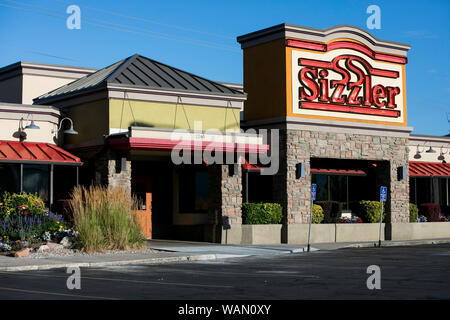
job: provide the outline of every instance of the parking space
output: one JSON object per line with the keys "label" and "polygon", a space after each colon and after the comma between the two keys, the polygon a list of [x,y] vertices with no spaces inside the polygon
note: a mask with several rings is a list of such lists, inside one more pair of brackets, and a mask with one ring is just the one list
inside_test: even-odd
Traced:
{"label": "parking space", "polygon": [[[275,299],[441,299],[450,299],[450,279],[446,275],[450,266],[450,244],[407,247],[371,248],[354,248],[298,254],[263,256],[259,256],[202,262],[180,262],[167,264],[128,266],[113,266],[98,268],[81,268],[81,290],[67,290],[66,281],[69,276],[64,269],[26,272],[0,272],[0,299],[174,299],[178,300],[193,299],[207,300],[220,299],[254,299],[258,300]],[[378,265],[381,269],[381,290],[368,290],[366,283],[368,276],[367,269],[368,265]]]}

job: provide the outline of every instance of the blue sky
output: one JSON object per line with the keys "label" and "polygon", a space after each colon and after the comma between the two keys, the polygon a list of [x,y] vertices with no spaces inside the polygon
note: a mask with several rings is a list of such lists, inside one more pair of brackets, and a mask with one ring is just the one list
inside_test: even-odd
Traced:
{"label": "blue sky", "polygon": [[[446,135],[450,128],[446,115],[450,110],[450,61],[449,57],[450,21],[450,0],[408,1],[367,1],[359,0],[323,1],[313,0],[277,1],[273,0],[183,1],[175,0],[169,1],[137,0],[120,1],[56,0],[0,0],[0,67],[20,60],[27,61],[101,68],[133,54],[137,53],[213,80],[242,83],[243,72],[242,53],[236,40],[238,36],[283,22],[317,28],[327,28],[335,25],[348,24],[366,29],[367,7],[373,3],[381,8],[381,30],[369,30],[376,38],[410,44],[412,48],[408,55],[409,62],[406,69],[407,83],[408,125],[414,127],[414,134]],[[66,26],[66,8],[73,3],[81,8],[81,30],[69,30]]]}

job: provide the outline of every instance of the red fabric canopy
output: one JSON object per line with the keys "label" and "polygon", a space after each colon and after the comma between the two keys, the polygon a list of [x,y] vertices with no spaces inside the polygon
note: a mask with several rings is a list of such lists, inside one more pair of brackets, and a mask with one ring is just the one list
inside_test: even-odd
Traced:
{"label": "red fabric canopy", "polygon": [[409,161],[409,175],[413,177],[424,177],[428,176],[429,177],[433,176],[438,177],[450,177],[450,164],[446,163],[423,162],[415,161]]}
{"label": "red fabric canopy", "polygon": [[244,158],[242,158],[243,161],[242,166],[244,170],[255,171],[260,171],[261,169],[261,167],[255,164],[251,164]]}
{"label": "red fabric canopy", "polygon": [[321,169],[311,168],[311,173],[318,174],[322,174],[341,175],[356,175],[365,176],[366,174],[365,172],[361,170],[345,169],[324,169],[326,168]]}
{"label": "red fabric canopy", "polygon": [[28,162],[33,163],[76,164],[81,165],[81,159],[75,156],[61,148],[53,144],[45,143],[28,142],[8,141],[0,141],[0,162],[15,162],[22,163]]}

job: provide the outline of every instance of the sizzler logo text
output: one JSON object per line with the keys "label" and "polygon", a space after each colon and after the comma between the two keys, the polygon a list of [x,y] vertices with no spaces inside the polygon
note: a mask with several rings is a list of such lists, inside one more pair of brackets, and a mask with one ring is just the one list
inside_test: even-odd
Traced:
{"label": "sizzler logo text", "polygon": [[[367,61],[360,57],[351,55],[343,55],[335,57],[331,62],[300,58],[298,62],[301,68],[298,75],[301,86],[299,89],[299,108],[354,113],[391,117],[399,117],[401,112],[397,110],[396,98],[400,93],[400,87],[384,86],[380,84],[372,85],[372,76],[382,77],[395,79],[399,78],[399,73],[395,71],[373,68]],[[331,71],[340,75],[341,80],[333,80],[327,79]],[[351,72],[356,76],[356,81],[352,82]],[[341,67],[345,64],[345,68]]]}

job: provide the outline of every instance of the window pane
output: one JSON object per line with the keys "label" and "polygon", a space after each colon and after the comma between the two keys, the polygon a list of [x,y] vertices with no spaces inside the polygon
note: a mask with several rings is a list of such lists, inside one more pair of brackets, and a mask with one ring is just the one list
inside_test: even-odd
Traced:
{"label": "window pane", "polygon": [[11,193],[15,193],[20,192],[20,164],[0,164],[0,193],[7,191]]}
{"label": "window pane", "polygon": [[439,182],[439,204],[445,206],[447,205],[447,197],[446,182],[447,178],[438,178]]}
{"label": "window pane", "polygon": [[312,177],[312,183],[314,183],[317,185],[316,198],[317,201],[324,201],[329,200],[328,195],[328,176],[326,175],[321,175],[313,174]]}
{"label": "window pane", "polygon": [[417,186],[416,195],[417,193],[417,204],[420,205],[424,203],[428,203],[432,202],[432,196],[431,198],[432,188],[432,182],[431,184],[432,179],[430,178],[416,178]]}
{"label": "window pane", "polygon": [[49,200],[49,165],[31,165],[23,164],[23,191],[27,193],[37,194],[44,202],[48,204]]}
{"label": "window pane", "polygon": [[204,168],[200,167],[189,166],[181,168],[179,174],[179,213],[207,213],[208,209],[208,172]]}
{"label": "window pane", "polygon": [[330,175],[330,184],[331,196],[331,200],[336,201],[343,202],[347,202],[347,181],[346,176],[344,176]]}
{"label": "window pane", "polygon": [[73,166],[64,166],[54,165],[54,197],[55,203],[57,200],[70,199],[70,193],[76,185],[77,173],[77,168]]}

